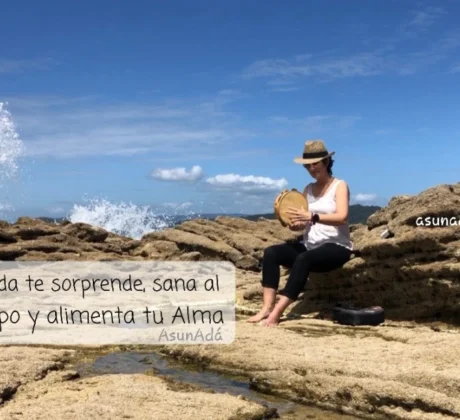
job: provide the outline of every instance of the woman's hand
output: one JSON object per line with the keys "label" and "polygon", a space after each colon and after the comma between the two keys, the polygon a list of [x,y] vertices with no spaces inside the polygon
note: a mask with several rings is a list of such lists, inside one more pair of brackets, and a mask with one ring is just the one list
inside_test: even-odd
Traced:
{"label": "woman's hand", "polygon": [[303,231],[306,227],[307,223],[305,222],[294,222],[289,225],[289,229],[292,231]]}
{"label": "woman's hand", "polygon": [[312,218],[312,214],[310,211],[306,211],[302,206],[301,209],[297,209],[290,206],[286,212],[289,216],[290,219],[292,223],[301,222],[305,225],[305,222],[310,222]]}

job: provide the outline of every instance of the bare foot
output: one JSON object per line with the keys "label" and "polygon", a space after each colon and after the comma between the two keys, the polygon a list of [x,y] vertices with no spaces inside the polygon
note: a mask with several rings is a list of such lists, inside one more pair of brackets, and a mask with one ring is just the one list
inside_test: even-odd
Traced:
{"label": "bare foot", "polygon": [[263,326],[270,327],[274,327],[278,326],[280,319],[279,315],[276,314],[272,312],[262,324]]}
{"label": "bare foot", "polygon": [[247,322],[254,323],[260,322],[262,320],[268,317],[269,317],[270,314],[272,310],[271,308],[265,309],[266,308],[262,308],[257,314],[251,317],[247,320]]}

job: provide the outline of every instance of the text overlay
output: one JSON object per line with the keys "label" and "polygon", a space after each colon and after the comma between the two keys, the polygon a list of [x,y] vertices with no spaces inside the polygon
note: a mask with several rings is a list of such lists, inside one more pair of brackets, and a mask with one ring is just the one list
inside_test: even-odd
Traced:
{"label": "text overlay", "polygon": [[230,344],[235,336],[235,266],[228,262],[124,261],[103,262],[95,261],[23,261],[0,262],[0,344],[86,345],[129,344],[145,345],[166,344]]}

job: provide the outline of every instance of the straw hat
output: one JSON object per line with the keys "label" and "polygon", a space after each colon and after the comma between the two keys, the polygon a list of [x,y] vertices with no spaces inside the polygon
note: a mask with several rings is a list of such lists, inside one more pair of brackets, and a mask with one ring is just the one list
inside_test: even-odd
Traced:
{"label": "straw hat", "polygon": [[306,142],[304,147],[303,156],[301,157],[294,158],[294,162],[297,163],[304,164],[315,163],[335,154],[335,152],[328,152],[324,143],[323,140],[311,140]]}

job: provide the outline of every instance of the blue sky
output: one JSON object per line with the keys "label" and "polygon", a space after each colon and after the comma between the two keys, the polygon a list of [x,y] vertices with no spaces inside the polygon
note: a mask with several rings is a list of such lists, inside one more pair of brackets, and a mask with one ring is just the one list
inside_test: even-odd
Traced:
{"label": "blue sky", "polygon": [[[19,1],[3,3],[0,18],[4,42],[0,44],[0,102],[4,102],[24,148],[15,179],[2,179],[2,202],[12,206],[18,215],[60,215],[86,199],[101,197],[113,203],[131,203],[208,212],[270,212],[275,195],[284,188],[302,188],[310,181],[309,174],[292,160],[301,154],[306,139],[322,138],[335,153],[334,175],[349,182],[353,203],[385,205],[393,195],[416,194],[435,185],[459,182],[460,88],[460,1],[315,1],[259,2],[237,1],[99,2]],[[0,149],[4,155],[10,147],[5,141]]]}

